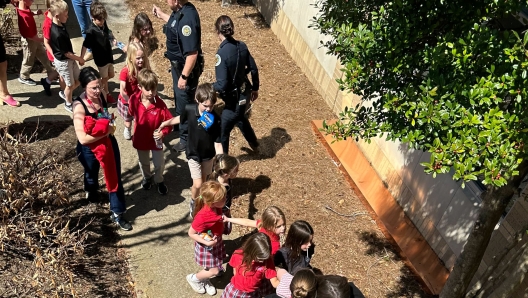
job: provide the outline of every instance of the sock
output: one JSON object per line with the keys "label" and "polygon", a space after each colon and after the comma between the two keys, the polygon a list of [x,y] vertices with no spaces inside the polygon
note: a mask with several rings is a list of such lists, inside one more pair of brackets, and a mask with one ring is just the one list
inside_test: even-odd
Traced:
{"label": "sock", "polygon": [[197,279],[196,274],[193,274],[191,278],[192,281],[197,282],[201,282],[199,281],[201,280]]}
{"label": "sock", "polygon": [[49,84],[53,83],[48,79],[50,78],[46,78],[46,82]]}

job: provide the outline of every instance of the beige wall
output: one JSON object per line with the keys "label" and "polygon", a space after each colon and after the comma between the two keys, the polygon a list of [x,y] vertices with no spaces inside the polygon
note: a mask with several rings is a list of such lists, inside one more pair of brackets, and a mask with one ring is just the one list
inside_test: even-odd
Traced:
{"label": "beige wall", "polygon": [[[18,21],[16,13],[14,6],[10,5],[6,5],[6,9],[4,9],[2,13],[9,13],[12,19],[14,27],[15,27],[15,33],[18,37],[19,36],[18,27]],[[44,13],[47,9],[46,2],[45,0],[34,0],[33,4],[31,6],[31,10],[37,11],[35,10],[41,9]],[[42,23],[44,19],[44,15],[38,15],[40,16],[35,16],[35,19],[39,35],[41,35],[42,27]]]}
{"label": "beige wall", "polygon": [[[420,162],[429,161],[429,154],[419,151],[410,150],[403,144],[376,139],[370,144],[359,141],[358,145],[391,193],[448,269],[452,267],[456,258],[460,253],[478,213],[480,203],[477,192],[472,191],[471,187],[461,188],[460,183],[452,180],[452,175],[438,175],[436,179],[424,173]],[[313,6],[314,0],[300,1],[271,0],[254,0],[255,4],[285,48],[336,115],[346,106],[353,106],[361,100],[357,95],[340,92],[336,80],[342,76],[340,64],[336,57],[327,55],[325,49],[320,48],[320,41],[326,38],[307,26],[317,12]],[[494,235],[494,240],[490,245],[478,273],[482,273],[497,250],[514,231],[514,227],[509,228],[514,216],[510,213]],[[512,210],[527,217],[528,208],[517,203]]]}

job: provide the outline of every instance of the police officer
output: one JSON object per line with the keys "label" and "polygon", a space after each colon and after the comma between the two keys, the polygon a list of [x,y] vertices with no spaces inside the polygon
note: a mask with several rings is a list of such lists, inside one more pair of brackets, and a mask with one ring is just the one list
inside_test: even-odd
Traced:
{"label": "police officer", "polygon": [[[213,86],[215,90],[220,94],[225,103],[225,107],[221,116],[221,142],[223,147],[224,153],[228,154],[230,133],[236,124],[239,127],[243,135],[253,151],[257,151],[259,145],[254,131],[246,115],[249,104],[258,98],[259,81],[258,68],[245,43],[234,39],[234,25],[231,19],[227,16],[223,15],[218,18],[215,23],[216,30],[221,43],[216,55],[215,71],[216,73],[216,81]],[[252,84],[249,83],[247,75],[250,71],[251,74]]]}
{"label": "police officer", "polygon": [[[185,110],[185,106],[194,102],[195,93],[199,78],[203,70],[203,64],[204,62],[201,47],[201,28],[199,15],[194,5],[186,0],[166,0],[172,11],[173,12],[169,15],[160,10],[157,6],[153,5],[153,15],[167,22],[164,26],[164,32],[166,35],[166,44],[167,50],[164,56],[169,59],[171,63],[171,72],[173,80],[173,86],[176,108],[176,116],[183,114]],[[179,124],[180,138],[180,142],[173,147],[178,151],[185,151],[187,139],[187,122]]]}

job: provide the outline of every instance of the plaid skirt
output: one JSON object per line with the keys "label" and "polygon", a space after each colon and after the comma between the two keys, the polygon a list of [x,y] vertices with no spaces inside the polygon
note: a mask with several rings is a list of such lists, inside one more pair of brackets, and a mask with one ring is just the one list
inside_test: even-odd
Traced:
{"label": "plaid skirt", "polygon": [[195,255],[195,260],[197,264],[205,269],[210,268],[217,268],[223,271],[222,263],[225,256],[225,248],[222,239],[219,239],[216,245],[210,250],[206,249],[209,248],[195,241],[194,251]]}
{"label": "plaid skirt", "polygon": [[129,106],[129,104],[124,102],[124,101],[121,96],[119,96],[118,101],[117,107],[118,109],[118,114],[126,121],[132,121],[133,119],[134,118],[130,116],[128,112]]}
{"label": "plaid skirt", "polygon": [[256,292],[244,292],[235,288],[230,282],[225,288],[222,294],[221,298],[255,298],[259,297]]}
{"label": "plaid skirt", "polygon": [[268,295],[272,294],[276,292],[276,290],[272,285],[269,279],[262,279],[258,289],[257,288],[256,293],[259,295],[256,297],[264,297]]}

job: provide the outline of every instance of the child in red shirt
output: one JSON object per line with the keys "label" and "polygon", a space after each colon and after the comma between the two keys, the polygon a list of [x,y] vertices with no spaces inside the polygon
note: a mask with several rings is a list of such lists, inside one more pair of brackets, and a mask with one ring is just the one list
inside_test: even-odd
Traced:
{"label": "child in red shirt", "polygon": [[[162,140],[170,131],[170,127],[163,128],[161,131],[157,129],[162,122],[172,118],[172,115],[163,101],[157,94],[158,78],[150,69],[144,69],[138,73],[138,79],[140,91],[136,93],[130,98],[128,114],[134,119],[135,125],[135,131],[132,142],[134,147],[138,153],[140,168],[143,177],[142,186],[145,190],[150,189],[152,184],[152,176],[157,185],[159,193],[163,195],[167,193],[168,189],[163,181],[163,174],[165,161]],[[154,176],[150,170],[150,152],[152,152],[152,159],[154,166]]]}
{"label": "child in red shirt", "polygon": [[[48,8],[44,14],[44,20],[42,24],[42,33],[47,56],[52,65],[54,60],[53,50],[52,50],[49,42],[50,38],[50,32],[53,21],[53,14],[49,11],[50,2],[59,1],[61,0],[47,0],[46,4]],[[55,80],[59,79],[60,88],[59,95],[63,100],[67,99],[64,93],[65,84],[63,79],[59,76],[58,71],[54,70],[50,79]]]}
{"label": "child in red shirt", "polygon": [[41,79],[41,83],[47,95],[51,97],[51,83],[56,77],[49,61],[47,58],[45,48],[42,46],[43,38],[38,36],[34,15],[40,15],[43,13],[40,9],[35,12],[31,11],[30,7],[34,0],[20,0],[15,8],[17,12],[19,29],[22,38],[23,58],[18,82],[32,86],[36,86],[36,82],[30,78],[30,73],[36,57],[40,61],[45,68],[49,77]]}
{"label": "child in red shirt", "polygon": [[[264,211],[261,217],[261,220],[254,220],[239,218],[230,218],[226,217],[226,221],[232,223],[250,227],[258,228],[259,232],[267,235],[271,241],[271,250],[272,258],[279,250],[281,245],[280,242],[280,236],[284,234],[285,230],[286,221],[284,213],[276,206],[269,206]],[[272,286],[269,282],[265,281],[260,284],[259,292],[262,296],[271,295],[274,291]]]}
{"label": "child in red shirt", "polygon": [[189,237],[195,241],[194,247],[196,263],[203,268],[199,273],[187,275],[186,279],[195,292],[202,294],[206,292],[210,295],[216,295],[216,290],[209,280],[217,275],[223,269],[222,264],[225,254],[225,250],[222,238],[224,228],[222,210],[226,200],[226,190],[224,186],[216,181],[208,181],[203,183],[200,189],[200,194],[196,201],[193,217],[194,218],[188,233]]}
{"label": "child in red shirt", "polygon": [[262,233],[255,233],[246,240],[241,249],[235,250],[228,264],[233,267],[233,276],[230,282],[225,288],[221,298],[246,298],[261,297],[266,296],[260,290],[262,282],[269,280],[269,281],[275,289],[278,286],[279,282],[273,261],[271,251],[271,243],[269,237]]}
{"label": "child in red shirt", "polygon": [[120,93],[118,99],[118,113],[123,117],[125,124],[124,135],[125,139],[130,140],[132,135],[131,124],[132,119],[128,113],[129,99],[132,95],[139,91],[139,87],[137,79],[138,73],[143,69],[150,69],[149,60],[141,44],[133,42],[129,44],[126,60],[126,64],[121,71],[119,75],[120,85]]}

